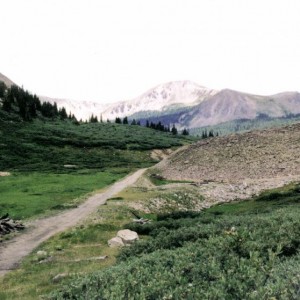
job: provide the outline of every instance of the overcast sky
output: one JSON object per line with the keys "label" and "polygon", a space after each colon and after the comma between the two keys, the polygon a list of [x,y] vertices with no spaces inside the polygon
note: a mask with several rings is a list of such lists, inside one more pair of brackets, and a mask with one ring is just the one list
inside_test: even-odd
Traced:
{"label": "overcast sky", "polygon": [[227,88],[259,94],[270,94],[290,90],[300,90],[300,0],[294,0],[125,0],[0,0],[1,19],[0,72],[32,92],[52,97],[99,101],[105,103],[134,98],[157,84],[175,80],[191,80],[201,85],[216,89]]}

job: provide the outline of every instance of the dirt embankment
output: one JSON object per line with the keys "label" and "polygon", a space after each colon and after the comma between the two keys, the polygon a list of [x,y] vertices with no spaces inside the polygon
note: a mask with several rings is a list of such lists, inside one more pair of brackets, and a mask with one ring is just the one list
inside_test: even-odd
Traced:
{"label": "dirt embankment", "polygon": [[165,160],[158,164],[156,167],[163,176],[168,179],[179,180],[189,180],[197,182],[202,189],[206,197],[223,201],[231,200],[237,198],[246,198],[263,190],[280,186],[293,181],[300,181],[300,123],[294,125],[276,129],[249,132],[242,134],[234,134],[224,137],[220,137],[202,140],[197,143],[178,151]]}

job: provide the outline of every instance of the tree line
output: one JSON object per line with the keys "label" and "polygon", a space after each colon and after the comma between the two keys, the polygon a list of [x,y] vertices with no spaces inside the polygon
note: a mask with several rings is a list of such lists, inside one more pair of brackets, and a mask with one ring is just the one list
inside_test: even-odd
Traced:
{"label": "tree line", "polygon": [[[167,126],[163,125],[160,121],[158,123],[150,122],[147,119],[145,127],[160,131],[165,132],[169,132],[173,134],[173,135],[177,135],[178,134],[178,130],[175,125],[174,123],[172,127],[171,128],[168,124]],[[124,117],[123,120],[119,117],[116,117],[115,119],[115,123],[120,124],[128,124],[141,126],[141,122],[139,120],[137,121],[134,119],[132,119],[131,123],[129,122],[128,117]],[[189,135],[189,131],[185,128],[182,132],[182,135]]]}
{"label": "tree line", "polygon": [[39,98],[35,94],[33,95],[29,92],[20,87],[13,85],[11,87],[7,87],[4,82],[0,81],[0,99],[2,100],[2,104],[1,109],[7,112],[12,113],[18,114],[24,121],[31,121],[38,117],[42,117],[54,119],[57,118],[64,120],[69,119],[77,122],[76,118],[73,113],[67,114],[66,109],[63,107],[58,109],[56,102],[53,104],[49,102],[41,102]]}

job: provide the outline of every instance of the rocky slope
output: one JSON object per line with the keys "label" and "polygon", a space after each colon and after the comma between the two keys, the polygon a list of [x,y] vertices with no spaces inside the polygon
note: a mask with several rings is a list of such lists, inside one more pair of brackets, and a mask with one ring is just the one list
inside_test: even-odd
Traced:
{"label": "rocky slope", "polygon": [[238,198],[246,198],[263,190],[280,186],[293,181],[300,181],[300,123],[291,126],[267,130],[250,132],[242,134],[235,134],[224,137],[220,137],[202,140],[192,145],[185,147],[174,153],[167,159],[158,164],[157,168],[160,174],[167,179],[178,180],[190,180],[196,182],[204,195],[217,201],[226,201]]}

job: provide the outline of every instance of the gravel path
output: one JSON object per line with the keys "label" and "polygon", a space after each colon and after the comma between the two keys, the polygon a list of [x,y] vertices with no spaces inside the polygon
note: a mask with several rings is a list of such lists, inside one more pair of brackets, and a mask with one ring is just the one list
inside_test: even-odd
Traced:
{"label": "gravel path", "polygon": [[11,270],[16,269],[23,258],[29,254],[39,245],[55,234],[75,225],[80,220],[86,217],[96,209],[99,205],[103,205],[107,200],[121,191],[125,188],[131,185],[144,173],[146,169],[141,169],[117,182],[108,188],[105,192],[93,195],[78,207],[48,218],[40,219],[34,221],[29,224],[30,228],[28,228],[26,232],[0,245],[0,276],[5,274]]}

